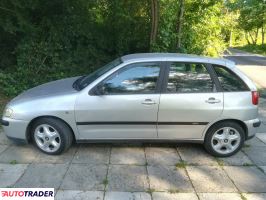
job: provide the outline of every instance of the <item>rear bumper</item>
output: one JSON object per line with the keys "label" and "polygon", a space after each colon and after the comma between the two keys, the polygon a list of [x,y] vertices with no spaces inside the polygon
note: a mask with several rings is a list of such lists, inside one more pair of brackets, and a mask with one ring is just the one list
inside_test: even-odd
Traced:
{"label": "rear bumper", "polygon": [[29,123],[28,121],[12,119],[8,118],[3,118],[1,121],[1,123],[3,127],[4,132],[8,138],[12,140],[17,143],[27,143],[26,132]]}
{"label": "rear bumper", "polygon": [[247,138],[247,140],[253,138],[257,132],[258,131],[258,127],[262,124],[261,123],[260,119],[255,119],[251,120],[244,121],[245,125],[246,124],[248,131],[247,129],[248,133],[246,140]]}

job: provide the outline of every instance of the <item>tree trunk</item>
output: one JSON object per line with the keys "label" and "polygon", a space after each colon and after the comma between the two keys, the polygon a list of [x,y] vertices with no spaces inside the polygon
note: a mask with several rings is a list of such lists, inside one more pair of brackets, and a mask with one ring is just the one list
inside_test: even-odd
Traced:
{"label": "tree trunk", "polygon": [[264,45],[264,24],[262,24],[262,29],[261,27],[262,31],[262,45]]}
{"label": "tree trunk", "polygon": [[256,45],[257,43],[258,36],[259,30],[258,26],[255,33],[255,38],[254,41]]}
{"label": "tree trunk", "polygon": [[180,51],[181,47],[182,33],[183,16],[184,14],[184,0],[179,0],[179,7],[177,21],[177,27],[176,25],[177,33],[177,50]]}
{"label": "tree trunk", "polygon": [[253,33],[249,32],[248,33],[252,41],[252,44],[255,44],[255,40],[253,39],[252,34]]}
{"label": "tree trunk", "polygon": [[232,45],[232,30],[230,30],[229,43],[229,47],[233,46]]}
{"label": "tree trunk", "polygon": [[150,41],[150,51],[152,47],[152,46],[156,41],[158,29],[159,15],[159,11],[158,0],[151,0],[151,18],[152,24],[151,24]]}
{"label": "tree trunk", "polygon": [[251,43],[248,38],[248,33],[245,32],[245,34],[244,32],[245,38],[248,44],[252,44]]}

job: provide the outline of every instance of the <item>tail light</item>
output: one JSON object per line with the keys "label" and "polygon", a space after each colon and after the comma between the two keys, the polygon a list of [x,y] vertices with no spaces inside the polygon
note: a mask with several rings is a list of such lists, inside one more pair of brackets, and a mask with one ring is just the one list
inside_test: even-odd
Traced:
{"label": "tail light", "polygon": [[259,93],[256,91],[252,91],[252,101],[253,105],[258,105],[259,101]]}

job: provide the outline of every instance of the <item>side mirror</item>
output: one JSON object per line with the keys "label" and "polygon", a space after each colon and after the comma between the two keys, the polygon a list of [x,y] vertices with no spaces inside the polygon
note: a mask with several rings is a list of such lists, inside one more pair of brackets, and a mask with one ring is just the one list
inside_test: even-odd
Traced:
{"label": "side mirror", "polygon": [[104,85],[100,84],[93,89],[93,94],[97,96],[100,96],[105,94],[105,89]]}

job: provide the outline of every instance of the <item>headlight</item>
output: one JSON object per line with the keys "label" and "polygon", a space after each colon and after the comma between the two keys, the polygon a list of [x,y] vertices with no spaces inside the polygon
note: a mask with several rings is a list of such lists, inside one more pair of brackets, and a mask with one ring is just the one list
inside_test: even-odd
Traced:
{"label": "headlight", "polygon": [[4,111],[4,116],[10,118],[11,118],[13,114],[13,110],[10,108],[6,108],[5,113]]}

